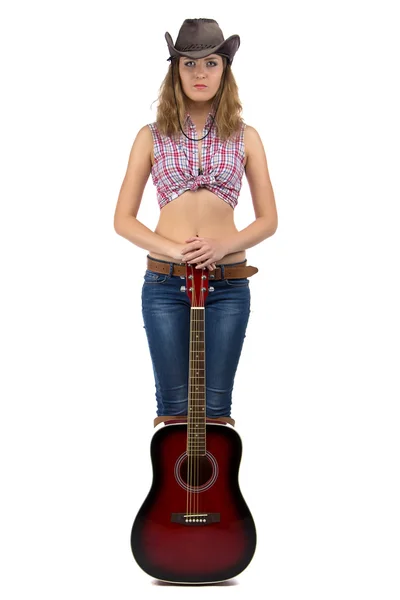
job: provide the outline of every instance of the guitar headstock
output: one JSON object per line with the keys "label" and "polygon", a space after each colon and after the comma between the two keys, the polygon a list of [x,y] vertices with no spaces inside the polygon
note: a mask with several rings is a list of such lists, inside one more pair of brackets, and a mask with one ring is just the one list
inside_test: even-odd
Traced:
{"label": "guitar headstock", "polygon": [[191,302],[192,307],[205,307],[205,302],[209,292],[209,272],[208,268],[197,269],[195,265],[186,264],[186,292]]}

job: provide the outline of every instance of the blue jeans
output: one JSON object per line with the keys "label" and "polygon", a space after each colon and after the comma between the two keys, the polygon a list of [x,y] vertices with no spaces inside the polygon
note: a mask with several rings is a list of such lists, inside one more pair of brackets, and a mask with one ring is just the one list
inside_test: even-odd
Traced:
{"label": "blue jeans", "polygon": [[[169,275],[146,270],[142,290],[142,312],[154,373],[156,393],[157,416],[176,415],[187,415],[188,401],[190,323],[190,299],[186,292],[181,292],[179,288],[185,284],[185,280],[172,273],[174,262],[160,261],[170,265]],[[214,287],[214,291],[209,291],[205,304],[205,369],[206,411],[207,417],[231,416],[232,390],[250,313],[250,291],[248,278],[224,279],[224,265],[218,264],[222,272],[222,280],[209,279],[209,286]]]}

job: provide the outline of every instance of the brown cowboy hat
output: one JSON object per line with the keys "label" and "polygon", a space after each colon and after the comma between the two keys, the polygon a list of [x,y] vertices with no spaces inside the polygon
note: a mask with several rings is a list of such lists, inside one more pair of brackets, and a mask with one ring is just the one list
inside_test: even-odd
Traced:
{"label": "brown cowboy hat", "polygon": [[183,23],[179,31],[175,46],[171,36],[167,31],[164,35],[167,42],[170,54],[169,60],[181,56],[186,56],[192,58],[202,58],[214,53],[222,54],[227,57],[230,65],[232,64],[233,58],[240,45],[240,37],[236,33],[225,40],[222,32],[217,22],[212,19],[199,18],[197,19],[186,19]]}

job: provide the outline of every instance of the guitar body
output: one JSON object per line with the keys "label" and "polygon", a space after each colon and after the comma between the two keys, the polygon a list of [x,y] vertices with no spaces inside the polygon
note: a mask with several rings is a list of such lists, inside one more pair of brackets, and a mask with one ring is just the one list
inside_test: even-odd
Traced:
{"label": "guitar body", "polygon": [[169,582],[195,584],[219,582],[234,577],[246,568],[254,555],[256,544],[256,531],[253,519],[239,488],[238,476],[242,452],[241,440],[236,431],[228,426],[206,423],[207,450],[204,456],[190,456],[187,452],[187,424],[167,424],[154,433],[151,445],[151,456],[153,471],[153,480],[151,488],[134,521],[131,533],[131,546],[134,557],[139,566],[152,577]]}

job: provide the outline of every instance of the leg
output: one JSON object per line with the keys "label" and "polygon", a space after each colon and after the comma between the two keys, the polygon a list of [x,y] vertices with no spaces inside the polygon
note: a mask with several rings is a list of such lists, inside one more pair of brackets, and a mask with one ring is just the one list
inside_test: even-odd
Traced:
{"label": "leg", "polygon": [[209,293],[206,301],[205,324],[206,354],[206,408],[208,417],[231,416],[232,393],[234,380],[242,349],[250,313],[250,296],[249,279],[244,279],[225,279],[209,283],[214,287],[214,291]]}
{"label": "leg", "polygon": [[146,270],[142,291],[142,313],[152,361],[155,380],[157,409],[157,415],[187,415],[188,395],[190,301],[186,293],[180,291],[180,287],[185,282],[178,277],[159,274]]}

